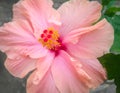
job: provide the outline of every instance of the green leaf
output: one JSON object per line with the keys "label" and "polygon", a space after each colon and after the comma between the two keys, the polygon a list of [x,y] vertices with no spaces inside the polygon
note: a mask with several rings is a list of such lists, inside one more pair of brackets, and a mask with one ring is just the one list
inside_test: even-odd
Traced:
{"label": "green leaf", "polygon": [[107,71],[108,79],[113,79],[119,77],[120,77],[120,54],[118,55],[117,55],[110,53],[111,54],[107,54],[99,58],[99,59],[102,64],[106,69]]}
{"label": "green leaf", "polygon": [[[115,10],[110,8],[114,5],[115,5],[116,0],[102,0],[103,10],[102,8],[102,13],[108,15],[106,16],[110,16],[114,14],[113,10]],[[111,13],[111,11],[112,11],[112,12]]]}
{"label": "green leaf", "polygon": [[118,55],[117,55],[110,53],[111,54],[107,54],[100,58],[99,59],[103,66],[105,67],[107,71],[108,79],[111,79],[109,80],[114,79],[114,81],[117,87],[116,89],[117,93],[120,93],[120,54]]}
{"label": "green leaf", "polygon": [[111,1],[112,0],[102,0],[102,5],[108,5]]}
{"label": "green leaf", "polygon": [[110,8],[106,10],[105,15],[112,17],[118,12],[120,11],[120,7],[110,7]]}
{"label": "green leaf", "polygon": [[104,8],[106,6],[107,9],[111,7],[115,2],[117,0],[102,0],[102,4]]}

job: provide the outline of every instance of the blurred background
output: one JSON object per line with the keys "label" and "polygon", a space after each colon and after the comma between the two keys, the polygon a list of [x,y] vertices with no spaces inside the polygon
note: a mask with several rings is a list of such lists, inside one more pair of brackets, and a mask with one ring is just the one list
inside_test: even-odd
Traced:
{"label": "blurred background", "polygon": [[[0,52],[0,93],[26,93],[25,88],[26,78],[22,79],[16,78],[9,74],[9,72],[4,68],[4,64],[3,66],[6,57],[4,53]],[[12,5],[18,1],[19,0],[0,0],[0,25],[3,25],[3,23],[10,21],[12,17]],[[106,81],[106,82],[96,89],[95,90],[91,90],[91,93],[116,93],[115,88],[116,90],[116,87],[112,81]],[[64,2],[68,0],[53,0],[54,2],[54,7],[57,8]]]}

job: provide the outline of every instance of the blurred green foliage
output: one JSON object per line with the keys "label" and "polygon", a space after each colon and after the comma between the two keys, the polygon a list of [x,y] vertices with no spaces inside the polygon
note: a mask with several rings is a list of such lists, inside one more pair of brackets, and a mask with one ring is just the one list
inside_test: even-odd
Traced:
{"label": "blurred green foliage", "polygon": [[105,18],[110,22],[114,29],[114,42],[110,50],[110,53],[105,55],[100,58],[99,59],[102,64],[106,69],[108,77],[109,80],[114,79],[114,81],[117,87],[116,90],[117,93],[120,93],[120,6],[116,6],[116,4],[115,3],[119,1],[117,0],[102,0],[103,9],[102,12],[102,18]]}
{"label": "blurred green foliage", "polygon": [[114,15],[113,17],[105,16],[105,17],[112,25],[114,29],[114,42],[112,47],[111,48],[111,52],[115,54],[120,54],[120,15]]}

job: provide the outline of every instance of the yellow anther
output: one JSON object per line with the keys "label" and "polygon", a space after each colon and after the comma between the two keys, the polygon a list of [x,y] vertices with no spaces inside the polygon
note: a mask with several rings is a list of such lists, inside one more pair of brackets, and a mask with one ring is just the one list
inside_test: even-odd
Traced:
{"label": "yellow anther", "polygon": [[43,46],[49,49],[51,49],[56,50],[56,46],[57,47],[61,46],[59,40],[59,36],[58,31],[53,28],[49,28],[45,30],[44,29],[43,33],[42,33],[40,38],[39,41]]}

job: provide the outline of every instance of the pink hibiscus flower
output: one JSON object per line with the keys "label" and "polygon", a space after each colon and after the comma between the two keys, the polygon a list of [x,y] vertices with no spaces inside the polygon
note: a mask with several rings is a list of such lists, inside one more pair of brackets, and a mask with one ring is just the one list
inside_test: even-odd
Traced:
{"label": "pink hibiscus flower", "polygon": [[53,4],[51,0],[21,0],[16,4],[14,5],[13,10],[13,18],[12,22],[7,23],[0,27],[0,49],[6,53],[7,57],[5,65],[9,72],[16,77],[22,78],[26,76],[30,71],[33,71],[29,77],[27,81],[27,93],[88,93],[89,89],[97,87],[100,84],[106,79],[106,74],[104,69],[101,65],[97,59],[99,57],[106,53],[108,53],[111,46],[113,42],[113,29],[111,25],[104,19],[98,22],[97,22],[101,16],[101,6],[98,2],[94,1],[82,0],[71,0],[65,3],[59,8],[57,10],[51,7]]}

